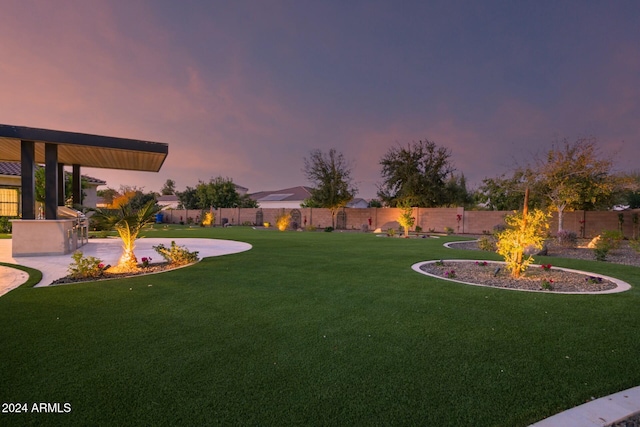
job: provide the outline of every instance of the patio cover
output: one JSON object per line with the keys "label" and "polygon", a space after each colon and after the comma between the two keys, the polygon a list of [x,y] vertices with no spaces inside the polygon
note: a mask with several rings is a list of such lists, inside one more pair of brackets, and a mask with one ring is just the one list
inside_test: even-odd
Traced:
{"label": "patio cover", "polygon": [[21,141],[35,142],[35,162],[43,164],[45,160],[45,144],[56,144],[58,151],[58,163],[69,165],[78,165],[86,167],[158,172],[168,154],[168,145],[163,143],[62,131],[50,130],[0,124],[0,161],[21,161]]}

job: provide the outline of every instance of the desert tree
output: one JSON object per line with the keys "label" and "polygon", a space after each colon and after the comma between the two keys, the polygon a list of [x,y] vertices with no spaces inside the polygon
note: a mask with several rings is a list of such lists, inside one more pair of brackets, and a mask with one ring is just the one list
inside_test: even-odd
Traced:
{"label": "desert tree", "polygon": [[571,143],[566,138],[560,143],[555,142],[544,158],[538,158],[534,167],[537,178],[537,183],[552,208],[558,212],[558,231],[563,230],[563,213],[569,209],[583,209],[598,205],[600,201],[608,199],[614,192],[617,183],[612,174],[613,161],[608,158],[603,158],[598,149],[597,140],[593,138],[581,138]]}
{"label": "desert tree", "polygon": [[344,155],[332,147],[327,153],[317,149],[310,152],[309,157],[304,157],[304,165],[303,172],[308,180],[312,183],[313,187],[309,203],[320,207],[327,208],[331,211],[332,217],[332,226],[335,226],[335,216],[337,211],[345,206],[357,193],[357,188],[352,181],[352,165],[345,159]]}
{"label": "desert tree", "polygon": [[448,203],[447,186],[447,181],[455,170],[451,162],[451,153],[449,149],[437,146],[433,141],[426,140],[410,143],[406,147],[398,145],[389,149],[379,162],[382,167],[381,174],[383,180],[378,189],[378,197],[387,205],[393,207],[397,206],[399,202],[409,199],[418,207],[434,207],[443,206]]}

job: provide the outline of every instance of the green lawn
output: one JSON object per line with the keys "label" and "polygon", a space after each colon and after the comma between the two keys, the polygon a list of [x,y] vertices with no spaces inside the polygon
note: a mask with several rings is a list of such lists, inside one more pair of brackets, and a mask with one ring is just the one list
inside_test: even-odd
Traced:
{"label": "green lawn", "polygon": [[205,260],[193,266],[163,274],[112,281],[45,288],[21,287],[0,298],[0,402],[71,403],[70,414],[0,414],[0,425],[328,425],[523,426],[585,401],[640,384],[640,313],[640,269],[603,263],[543,258],[538,261],[614,276],[632,283],[632,291],[615,295],[577,296],[517,292],[455,284],[420,275],[409,268],[413,263],[427,259],[477,257],[479,253],[441,248],[445,239],[387,239],[359,233],[285,233],[241,228],[149,231],[150,236],[223,238],[250,242],[252,251]]}

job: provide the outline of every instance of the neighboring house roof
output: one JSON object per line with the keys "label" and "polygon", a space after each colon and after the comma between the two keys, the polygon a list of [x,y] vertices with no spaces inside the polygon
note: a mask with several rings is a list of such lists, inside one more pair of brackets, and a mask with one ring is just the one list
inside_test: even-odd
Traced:
{"label": "neighboring house roof", "polygon": [[234,183],[235,186],[237,191],[241,194],[246,194],[248,192],[248,188],[245,187]]}
{"label": "neighboring house roof", "polygon": [[[21,167],[20,163],[16,162],[0,162],[0,175],[8,176],[12,176],[21,177]],[[106,181],[96,178],[85,175],[82,175],[82,178],[86,180],[88,184],[99,185],[106,185]],[[40,165],[36,165],[36,168],[40,168]],[[70,174],[68,171],[64,173]]]}
{"label": "neighboring house roof", "polygon": [[179,202],[179,198],[175,195],[161,195],[157,197],[157,202],[162,202],[166,203]]}
{"label": "neighboring house roof", "polygon": [[15,176],[21,176],[21,167],[20,163],[14,162],[0,162],[0,175]]}
{"label": "neighboring house roof", "polygon": [[348,208],[367,208],[369,204],[370,203],[366,200],[362,198],[355,198],[346,204],[347,209]]}
{"label": "neighboring house roof", "polygon": [[289,188],[273,191],[265,191],[254,193],[249,195],[250,198],[258,202],[281,201],[281,202],[290,201],[303,201],[311,196],[311,188],[303,186]]}

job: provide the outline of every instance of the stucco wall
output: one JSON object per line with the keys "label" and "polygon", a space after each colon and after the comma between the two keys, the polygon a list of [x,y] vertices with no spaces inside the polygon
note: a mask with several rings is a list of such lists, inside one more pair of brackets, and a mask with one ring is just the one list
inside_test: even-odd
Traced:
{"label": "stucco wall", "polygon": [[[462,208],[413,208],[413,215],[416,219],[415,225],[426,231],[444,232],[448,227],[461,234],[480,234],[492,231],[496,225],[503,224],[505,215],[513,213],[509,211],[466,211]],[[579,236],[594,237],[604,230],[618,230],[619,221],[618,215],[623,214],[622,229],[626,237],[633,237],[633,213],[640,215],[640,210],[620,212],[608,211],[602,212],[580,211],[568,212],[564,213],[564,229],[576,232]],[[354,209],[346,208],[342,210],[346,216],[346,230],[361,230],[364,224],[372,231],[378,228],[384,229],[395,226],[401,210],[397,208],[376,208]],[[262,222],[275,223],[277,216],[283,213],[291,213],[294,209],[278,208],[257,208],[245,209],[233,208],[215,210],[215,225],[221,225],[224,217],[231,225],[241,225],[247,223],[257,225],[257,212],[262,211]],[[311,225],[322,228],[332,225],[332,217],[329,209],[313,208],[298,208],[300,215],[300,226]],[[191,217],[195,223],[200,219],[201,210],[165,210],[164,222],[171,223],[187,222],[187,218]],[[552,215],[550,222],[550,231],[553,236],[557,230],[557,213]],[[371,227],[369,228],[369,219],[371,219]]]}

